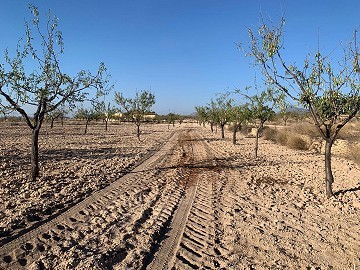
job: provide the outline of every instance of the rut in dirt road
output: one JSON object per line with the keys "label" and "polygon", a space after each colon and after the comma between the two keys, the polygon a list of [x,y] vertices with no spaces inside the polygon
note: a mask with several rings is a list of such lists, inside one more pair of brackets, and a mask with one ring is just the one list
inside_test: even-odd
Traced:
{"label": "rut in dirt road", "polygon": [[219,211],[221,191],[227,181],[226,176],[219,182],[219,173],[215,155],[204,140],[195,131],[190,139],[186,140],[185,149],[191,149],[192,157],[186,167],[188,173],[186,175],[186,182],[190,183],[185,191],[185,195],[182,199],[177,209],[166,233],[162,236],[162,240],[158,246],[150,264],[145,268],[150,270],[161,269],[219,269],[220,267],[227,266],[226,259],[223,255],[228,252],[219,239],[222,233],[222,226],[219,221]]}
{"label": "rut in dirt road", "polygon": [[99,191],[52,220],[0,247],[0,269],[169,269],[216,269],[226,264],[226,248],[218,237],[222,233],[221,214],[218,209],[221,202],[221,190],[226,185],[227,177],[223,175],[221,182],[218,181],[220,173],[216,169],[217,165],[214,159],[214,155],[204,139],[199,136],[194,128],[182,128],[176,132],[160,150],[139,166],[103,190]]}

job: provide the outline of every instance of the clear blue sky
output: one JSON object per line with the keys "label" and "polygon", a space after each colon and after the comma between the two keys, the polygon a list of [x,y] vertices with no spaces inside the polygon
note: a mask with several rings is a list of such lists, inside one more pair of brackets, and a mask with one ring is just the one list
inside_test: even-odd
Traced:
{"label": "clear blue sky", "polygon": [[192,113],[195,105],[202,105],[209,101],[216,93],[235,88],[243,88],[254,83],[254,76],[260,74],[236,47],[235,43],[248,41],[246,28],[258,25],[260,12],[276,21],[284,14],[286,18],[285,37],[286,57],[288,61],[300,63],[308,52],[313,51],[317,48],[319,32],[321,48],[329,52],[335,49],[339,50],[339,41],[349,41],[355,28],[360,26],[360,1],[356,0],[299,1],[269,0],[228,1],[224,0],[138,0],[116,0],[106,1],[85,0],[63,1],[57,0],[39,1],[1,0],[0,13],[0,55],[3,60],[3,51],[7,46],[12,53],[18,39],[24,35],[24,18],[31,18],[28,6],[29,2],[39,7],[42,20],[49,9],[60,19],[59,27],[63,34],[65,45],[65,52],[61,59],[63,68],[71,75],[82,69],[89,69],[95,72],[99,62],[105,62],[115,84],[115,90],[123,92],[125,96],[133,96],[136,90],[150,89],[155,94],[157,102],[153,109],[158,113],[163,114],[174,112],[183,114]]}

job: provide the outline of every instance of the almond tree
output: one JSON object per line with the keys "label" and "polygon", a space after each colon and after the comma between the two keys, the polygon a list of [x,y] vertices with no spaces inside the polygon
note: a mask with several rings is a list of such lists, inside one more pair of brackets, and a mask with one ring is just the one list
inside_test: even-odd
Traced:
{"label": "almond tree", "polygon": [[231,117],[231,111],[233,99],[229,98],[229,93],[224,93],[226,94],[222,94],[216,99],[215,104],[216,118],[221,129],[221,138],[225,138],[224,131],[225,125],[228,123]]}
{"label": "almond tree", "polygon": [[79,108],[76,114],[75,113],[75,118],[83,119],[86,121],[85,126],[84,134],[87,134],[88,126],[89,123],[94,120],[99,119],[100,115],[94,108]]}
{"label": "almond tree", "polygon": [[151,108],[155,103],[155,95],[147,91],[141,91],[140,93],[136,92],[134,98],[124,98],[122,93],[115,92],[115,101],[122,109],[124,111],[129,115],[137,127],[137,137],[140,141],[140,125],[144,118],[145,113],[149,112]]}
{"label": "almond tree", "polygon": [[174,113],[170,113],[166,115],[166,118],[168,122],[168,128],[169,130],[169,125],[172,124],[174,128],[175,124],[175,121],[179,118],[178,115],[177,115]]}
{"label": "almond tree", "polygon": [[249,108],[249,104],[244,104],[242,105],[238,105],[231,107],[230,112],[230,120],[233,124],[233,143],[235,146],[236,142],[236,135],[239,130],[241,130],[242,126],[251,120],[251,115],[252,117],[251,111]]}
{"label": "almond tree", "polygon": [[[88,71],[82,70],[74,77],[62,72],[59,57],[64,51],[64,45],[61,31],[57,31],[58,25],[58,19],[49,13],[47,21],[44,26],[40,25],[39,10],[34,6],[30,4],[30,9],[33,15],[33,19],[29,22],[25,22],[26,32],[26,40],[19,40],[14,57],[11,57],[6,49],[5,54],[5,64],[0,64],[0,96],[3,97],[2,106],[18,112],[22,117],[32,132],[31,149],[31,180],[34,181],[39,174],[39,148],[38,144],[40,131],[45,115],[55,110],[66,103],[71,107],[77,102],[82,101],[86,98],[87,94],[86,90],[90,88],[94,89],[99,93],[104,90],[107,83],[106,74],[106,69],[104,64],[100,64],[97,73],[93,74]],[[29,68],[25,65],[29,65],[34,71],[30,73],[27,72]],[[34,110],[33,118],[29,114]],[[35,33],[31,32],[34,28]]]}
{"label": "almond tree", "polygon": [[275,115],[273,108],[276,104],[276,100],[271,90],[267,90],[269,91],[264,91],[257,95],[251,96],[246,96],[250,102],[249,108],[251,112],[250,117],[255,123],[256,127],[255,146],[254,150],[256,159],[258,156],[258,140],[261,133],[264,127],[265,122],[269,121],[273,119]]}
{"label": "almond tree", "polygon": [[105,123],[105,131],[108,131],[108,123],[110,119],[114,119],[113,118],[118,111],[115,107],[110,104],[110,101],[107,105],[104,100],[103,102],[100,102],[95,105],[95,109],[98,113],[99,118],[103,119],[103,120]]}
{"label": "almond tree", "polygon": [[50,120],[50,128],[53,128],[54,124],[54,121],[59,118],[61,119],[61,123],[63,127],[63,120],[67,112],[67,110],[62,106],[63,107],[59,108],[47,113],[46,115]]}
{"label": "almond tree", "polygon": [[212,134],[214,131],[214,125],[215,125],[219,122],[218,115],[218,109],[215,102],[211,99],[210,103],[205,108],[207,115],[207,121],[209,122]]}
{"label": "almond tree", "polygon": [[[284,50],[283,31],[285,21],[282,17],[280,24],[276,26],[272,26],[263,22],[256,30],[249,29],[248,32],[250,40],[249,46],[245,49],[245,54],[255,59],[255,64],[261,69],[268,83],[272,85],[307,108],[319,133],[325,142],[325,184],[326,196],[329,198],[333,196],[332,185],[334,180],[331,163],[331,148],[340,131],[360,110],[360,63],[359,50],[357,46],[357,31],[355,31],[352,41],[346,46],[342,46],[343,49],[342,60],[338,61],[333,60],[319,50],[311,57],[310,55],[304,59],[303,65],[293,64],[286,61],[283,54]],[[245,46],[238,45],[242,48]]]}
{"label": "almond tree", "polygon": [[195,107],[196,113],[196,117],[200,125],[203,125],[205,128],[205,125],[208,120],[208,114],[207,110],[205,106],[197,106]]}

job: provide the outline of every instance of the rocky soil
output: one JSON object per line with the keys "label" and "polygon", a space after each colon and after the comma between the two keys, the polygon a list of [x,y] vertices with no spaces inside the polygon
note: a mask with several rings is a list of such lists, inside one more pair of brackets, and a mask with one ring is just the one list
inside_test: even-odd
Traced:
{"label": "rocky soil", "polygon": [[166,125],[145,125],[139,142],[135,135],[135,126],[130,124],[111,125],[107,133],[101,123],[90,125],[88,133],[84,135],[84,124],[73,122],[62,127],[58,124],[51,130],[47,125],[43,129],[39,139],[40,159],[40,177],[36,182],[29,181],[30,156],[29,152],[31,135],[29,128],[22,123],[1,123],[0,148],[0,243],[9,237],[27,228],[33,224],[46,219],[50,216],[62,212],[73,204],[82,200],[94,192],[107,186],[112,182],[118,179],[138,162],[153,150],[160,146],[172,131],[167,129]]}
{"label": "rocky soil", "polygon": [[135,138],[132,125],[110,126],[110,132],[105,133],[100,125],[90,126],[90,134],[82,136],[82,129],[77,124],[44,131],[41,138],[41,178],[35,183],[27,181],[29,133],[24,126],[8,126],[0,132],[1,169],[0,174],[1,223],[0,268],[7,269],[360,269],[360,167],[351,161],[335,156],[333,162],[336,197],[329,200],[324,196],[324,167],[323,156],[309,151],[292,150],[260,139],[259,158],[253,158],[253,138],[240,137],[237,145],[232,145],[230,133],[225,140],[219,139],[220,134],[213,134],[207,129],[193,123],[168,129],[166,125],[145,125],[141,143]]}

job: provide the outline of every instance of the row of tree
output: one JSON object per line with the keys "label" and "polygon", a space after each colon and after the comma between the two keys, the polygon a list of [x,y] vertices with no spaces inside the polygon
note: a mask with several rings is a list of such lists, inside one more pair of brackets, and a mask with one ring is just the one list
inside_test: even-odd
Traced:
{"label": "row of tree", "polygon": [[215,100],[211,100],[206,106],[199,106],[195,107],[198,120],[201,124],[209,123],[212,133],[214,130],[214,126],[219,126],[221,130],[221,138],[224,138],[224,133],[225,125],[231,124],[233,131],[233,144],[236,144],[237,138],[237,132],[245,125],[251,124],[256,127],[255,146],[255,157],[258,157],[258,139],[264,127],[265,122],[272,120],[275,115],[275,107],[283,108],[280,105],[284,103],[284,96],[275,92],[270,88],[256,95],[250,96],[237,90],[234,93],[239,95],[244,98],[243,102],[236,103],[234,98],[231,98],[231,93],[220,94]]}
{"label": "row of tree", "polygon": [[[274,113],[269,103],[278,104],[283,112],[286,107],[285,102],[279,102],[286,96],[308,109],[311,118],[319,133],[325,142],[325,184],[326,196],[330,199],[334,194],[332,188],[334,180],[331,163],[331,149],[341,129],[360,112],[360,56],[357,41],[357,30],[355,30],[353,38],[347,46],[342,45],[343,51],[342,60],[334,61],[328,56],[318,51],[304,59],[303,65],[298,65],[285,60],[284,53],[284,45],[283,28],[286,21],[282,18],[277,26],[263,21],[257,29],[248,28],[249,43],[242,43],[238,45],[245,55],[255,61],[254,65],[261,70],[267,89],[273,89],[280,94],[278,99],[269,100],[267,91],[249,98],[250,103],[236,108],[239,114],[223,109],[230,107],[230,101],[220,98],[215,102],[211,101],[206,107],[196,107],[198,116],[212,125],[217,122],[221,128],[227,120],[237,123],[236,114],[240,116],[238,124],[251,119],[257,119],[259,124],[257,134],[264,124]],[[234,132],[238,126],[234,124]],[[288,116],[284,114],[284,121]],[[254,151],[257,152],[257,143]]]}
{"label": "row of tree", "polygon": [[[98,70],[94,73],[86,70],[82,70],[72,76],[63,72],[60,62],[60,56],[64,51],[64,46],[62,34],[58,29],[58,18],[49,13],[45,24],[40,23],[39,9],[31,4],[29,7],[32,14],[32,19],[25,22],[26,34],[24,39],[20,39],[17,46],[13,58],[5,49],[5,62],[0,64],[0,113],[6,115],[13,112],[17,112],[32,131],[32,135],[30,156],[31,166],[30,179],[34,181],[39,175],[39,134],[45,118],[51,119],[51,127],[56,119],[63,119],[67,113],[77,107],[79,103],[90,101],[94,107],[80,109],[77,113],[79,117],[86,119],[86,125],[100,113],[105,114],[106,127],[111,115],[117,111],[107,103],[98,101],[110,92],[114,85],[110,84],[110,76],[104,63],[100,63]],[[115,93],[115,102],[120,106],[120,110],[130,116],[136,125],[138,139],[140,135],[140,124],[144,114],[155,104],[155,95],[147,91],[136,92],[135,98],[126,98],[120,93]],[[33,68],[34,72],[28,73],[29,68]],[[92,90],[92,95],[88,92]]]}

